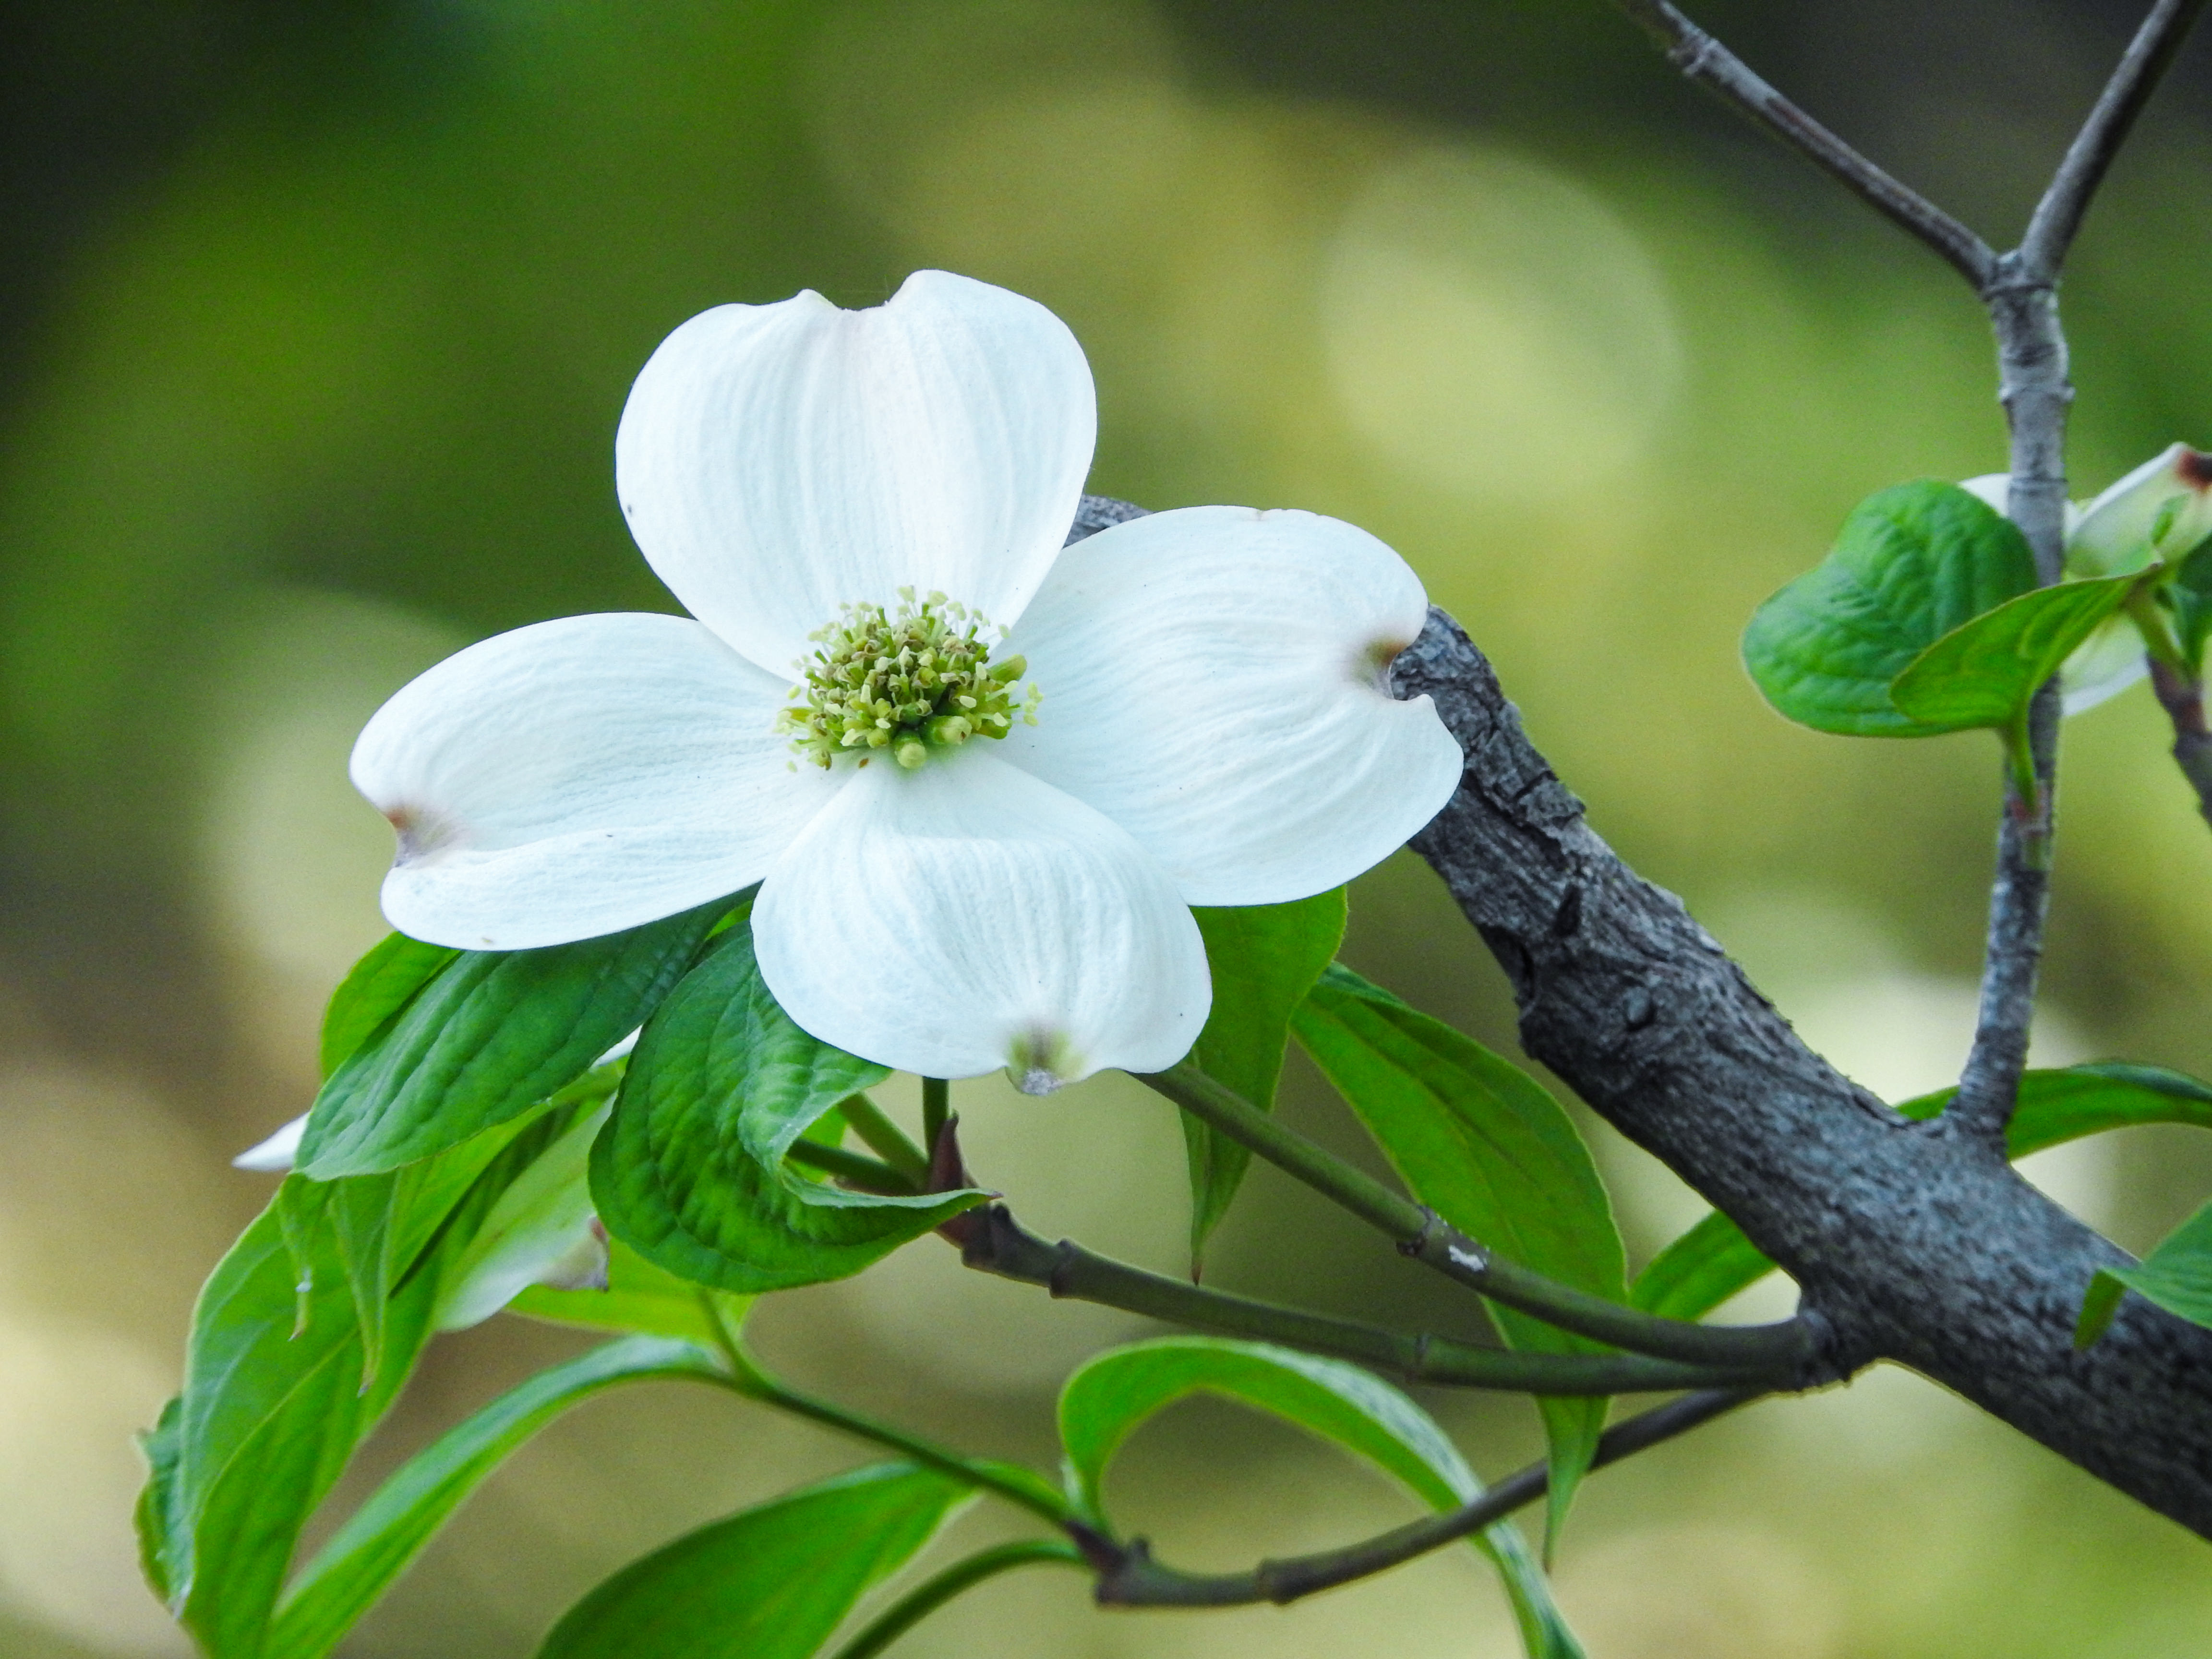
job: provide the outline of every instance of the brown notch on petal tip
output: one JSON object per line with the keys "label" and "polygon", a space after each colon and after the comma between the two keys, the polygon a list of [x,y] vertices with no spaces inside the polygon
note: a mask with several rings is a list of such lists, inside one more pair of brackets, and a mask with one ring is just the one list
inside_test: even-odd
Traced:
{"label": "brown notch on petal tip", "polygon": [[2212,453],[2185,447],[2177,465],[2178,475],[2183,482],[2197,489],[2212,489]]}
{"label": "brown notch on petal tip", "polygon": [[1360,655],[1371,684],[1386,696],[1391,694],[1389,676],[1390,667],[1395,658],[1408,647],[1410,641],[1380,639],[1368,642]]}
{"label": "brown notch on petal tip", "polygon": [[396,867],[423,862],[456,843],[460,838],[460,827],[457,821],[427,807],[404,804],[384,809],[384,814],[397,833],[399,841],[393,862]]}

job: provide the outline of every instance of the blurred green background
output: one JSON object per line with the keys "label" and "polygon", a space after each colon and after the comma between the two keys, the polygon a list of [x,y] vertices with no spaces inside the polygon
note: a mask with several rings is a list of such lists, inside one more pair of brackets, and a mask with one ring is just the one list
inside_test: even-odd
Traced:
{"label": "blurred green background", "polygon": [[[935,264],[1018,288],[1063,315],[1090,352],[1103,404],[1095,489],[1163,507],[1221,501],[1334,512],[1390,539],[1477,637],[1595,824],[1735,951],[1817,1048],[1892,1099],[1944,1081],[1969,1036],[1997,760],[1985,740],[1850,744],[1787,727],[1757,701],[1734,647],[1753,605],[1819,556],[1847,507],[1884,483],[2002,465],[1986,327],[1951,273],[1688,88],[1599,0],[902,0],[617,4],[574,0],[54,0],[15,11],[0,88],[0,1653],[46,1659],[182,1652],[136,1574],[126,1518],[139,1474],[128,1438],[173,1388],[194,1287],[270,1185],[226,1164],[309,1098],[320,1000],[381,927],[374,900],[388,832],[343,781],[351,734],[386,694],[470,638],[574,611],[673,607],[629,546],[611,495],[611,440],[629,379],[667,330],[707,305],[817,289],[860,306]],[[2165,1659],[2207,1650],[2212,1569],[2203,1547],[1918,1379],[1885,1369],[1814,1401],[1767,1404],[1590,1483],[1564,1545],[1560,1594],[1597,1659]],[[620,1396],[560,1425],[494,1481],[347,1650],[368,1657],[523,1655],[556,1609],[622,1560],[688,1525],[861,1455],[746,1407],[678,1394]],[[2136,11],[2088,0],[1714,2],[1704,17],[1808,104],[1996,237],[2013,234]],[[2212,853],[2140,690],[2069,725],[2061,871],[2040,1057],[2119,1054],[2212,1073]],[[2083,496],[2173,438],[2212,442],[2212,54],[2197,44],[2114,174],[2065,289],[2081,391],[2072,465]],[[1048,1457],[1050,1393],[1071,1363],[1140,1325],[969,1274],[927,1242],[859,1280],[765,1304],[762,1345],[797,1377],[988,1449]],[[1096,1614],[1073,1574],[1003,1580],[926,1625],[900,1651],[924,1656],[1501,1656],[1514,1650],[1505,1607],[1469,1551],[1284,1612]],[[984,1082],[957,1090],[975,1163],[1034,1225],[1173,1270],[1185,1226],[1178,1135],[1164,1103],[1111,1079],[1035,1103]],[[1179,1564],[1224,1568],[1393,1523],[1402,1500],[1283,1431],[1196,1405],[1146,1432],[1121,1472],[1121,1505]],[[1467,1310],[1331,1212],[1261,1170],[1219,1239],[1209,1277],[1231,1287],[1460,1329]],[[1511,1012],[1497,972],[1424,869],[1404,856],[1357,884],[1350,958],[1396,990],[1510,1050]],[[2148,1131],[2044,1157],[2035,1176],[2078,1212],[2140,1249],[2212,1188],[2212,1153],[2184,1133]],[[577,1338],[509,1318],[441,1345],[377,1450],[382,1467]],[[1663,1169],[1592,1125],[1639,1261],[1700,1208]],[[1492,1475],[1538,1449],[1526,1402],[1463,1396],[1431,1402]],[[1354,1132],[1295,1065],[1286,1110],[1346,1148]]]}

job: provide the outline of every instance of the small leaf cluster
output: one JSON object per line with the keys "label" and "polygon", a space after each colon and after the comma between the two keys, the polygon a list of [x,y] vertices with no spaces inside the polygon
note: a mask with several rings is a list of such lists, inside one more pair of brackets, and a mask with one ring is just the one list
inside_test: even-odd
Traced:
{"label": "small leaf cluster", "polygon": [[1829,557],[1761,605],[1743,636],[1743,661],[1771,704],[1792,720],[1838,735],[1915,738],[1976,729],[1995,730],[2006,744],[2022,799],[2037,798],[2027,746],[2031,701],[2073,653],[2137,593],[2157,589],[2166,567],[2039,586],[2034,558],[2018,527],[1959,486],[1924,480],[1879,491],[1852,510]]}

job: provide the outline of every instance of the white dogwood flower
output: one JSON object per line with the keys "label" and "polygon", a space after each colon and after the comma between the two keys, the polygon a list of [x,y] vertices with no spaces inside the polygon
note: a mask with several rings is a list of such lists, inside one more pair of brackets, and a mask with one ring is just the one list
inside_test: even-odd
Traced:
{"label": "white dogwood flower", "polygon": [[[2065,514],[2065,574],[2071,579],[2098,578],[2140,572],[2157,559],[2175,565],[2212,534],[2212,456],[2177,442],[2111,486],[2086,506],[2069,502]],[[2145,641],[2137,623],[2123,610],[2107,620],[2066,659],[2060,674],[2064,712],[2070,714],[2094,707],[2143,678],[2148,672]],[[2008,512],[2008,475],[1991,474],[1965,480],[1961,486],[2002,514]]]}
{"label": "white dogwood flower", "polygon": [[618,495],[639,547],[690,614],[570,617],[495,636],[448,659],[393,696],[361,734],[351,775],[400,833],[382,902],[404,933],[455,947],[509,950],[579,939],[639,925],[760,882],[751,920],[764,980],[791,1017],[816,1037],[886,1066],[944,1078],[1007,1069],[1037,1091],[1110,1066],[1154,1071],[1182,1057],[1207,1016],[1211,981],[1190,906],[1276,903],[1326,890],[1372,866],[1430,820],[1456,787],[1462,757],[1428,700],[1393,701],[1381,671],[1424,625],[1420,582],[1388,546],[1347,524],[1304,512],[1205,507],[1139,517],[1062,549],[1091,459],[1096,416],[1091,373],[1073,336],[1043,307],[981,282],[924,270],[881,307],[848,313],[810,292],[774,305],[718,307],[681,325],[652,356],[632,391],[616,439]]}

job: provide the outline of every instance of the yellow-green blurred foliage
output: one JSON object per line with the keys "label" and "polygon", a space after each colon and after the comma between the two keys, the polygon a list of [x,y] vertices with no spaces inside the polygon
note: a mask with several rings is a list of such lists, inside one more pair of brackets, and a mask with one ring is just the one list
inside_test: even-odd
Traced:
{"label": "yellow-green blurred foliage", "polygon": [[[817,289],[857,306],[935,264],[1018,288],[1063,315],[1091,354],[1103,406],[1095,489],[1149,504],[1302,505],[1353,519],[1395,544],[1495,659],[1538,740],[1616,845],[1686,897],[1821,1048],[1892,1098],[1939,1083],[1966,1046],[1998,759],[1984,740],[1853,744],[1787,727],[1757,701],[1734,647],[1753,605],[1817,557],[1851,502],[1886,483],[1992,470],[2003,458],[1984,324],[1948,271],[1697,104],[1599,4],[1152,10],[1136,0],[869,0],[836,5],[423,0],[359,25],[343,73],[255,86],[72,243],[0,437],[0,1649],[28,1656],[168,1655],[182,1649],[136,1580],[125,1514],[138,1476],[128,1439],[172,1387],[193,1286],[267,1189],[224,1161],[305,1103],[320,999],[381,927],[374,901],[387,836],[343,777],[351,733],[384,695],[469,638],[578,610],[672,607],[628,543],[611,494],[611,439],[629,379],[665,331],[707,305]],[[2212,1569],[2200,1546],[1917,1379],[1884,1370],[1820,1400],[1770,1404],[1590,1483],[1563,1547],[1560,1593],[1598,1659],[2181,1659],[2212,1633]],[[348,1649],[362,1656],[520,1655],[566,1598],[677,1529],[857,1457],[851,1448],[716,1399],[623,1395],[558,1427],[495,1480]],[[2118,1053],[2212,1073],[2212,845],[2162,754],[2155,708],[2139,692],[2070,725],[2045,1056]],[[970,1274],[928,1242],[854,1283],[771,1300],[757,1316],[764,1347],[811,1384],[1004,1454],[1048,1458],[1050,1391],[1072,1362],[1139,1324]],[[2085,495],[2170,439],[2212,440],[2207,125],[2196,70],[2113,179],[2069,286],[2081,396],[2073,465]],[[1506,1655],[1513,1640],[1501,1598],[1463,1550],[1286,1612],[1096,1614],[1073,1574],[1006,1580],[933,1620],[900,1650],[922,1656]],[[1947,27],[1912,70],[1916,11],[1862,25],[1822,84],[2001,234],[2110,43],[2026,2],[1975,9],[1996,44]],[[1159,1101],[1110,1079],[1037,1103],[985,1082],[958,1091],[975,1165],[1036,1225],[1173,1271],[1185,1227],[1178,1136]],[[1401,1501],[1286,1431],[1192,1406],[1139,1441],[1118,1484],[1127,1516],[1178,1563],[1221,1568],[1392,1523]],[[1453,1328],[1468,1311],[1310,1197],[1260,1170],[1208,1264],[1224,1285]],[[1355,888],[1352,958],[1413,999],[1508,1047],[1510,1012],[1494,969],[1423,869],[1402,856]],[[2138,1249],[2212,1188],[2212,1157],[2185,1136],[2148,1133],[2046,1158],[2039,1179]],[[441,1345],[373,1460],[381,1466],[574,1340],[509,1319]],[[1592,1125],[1639,1261],[1699,1208],[1663,1169]],[[1493,1474],[1536,1449],[1526,1403],[1460,1396],[1431,1402]],[[1347,1149],[1352,1131],[1295,1066],[1286,1110]],[[1369,94],[1332,58],[1405,70]],[[1811,29],[1734,9],[1780,48]]]}

